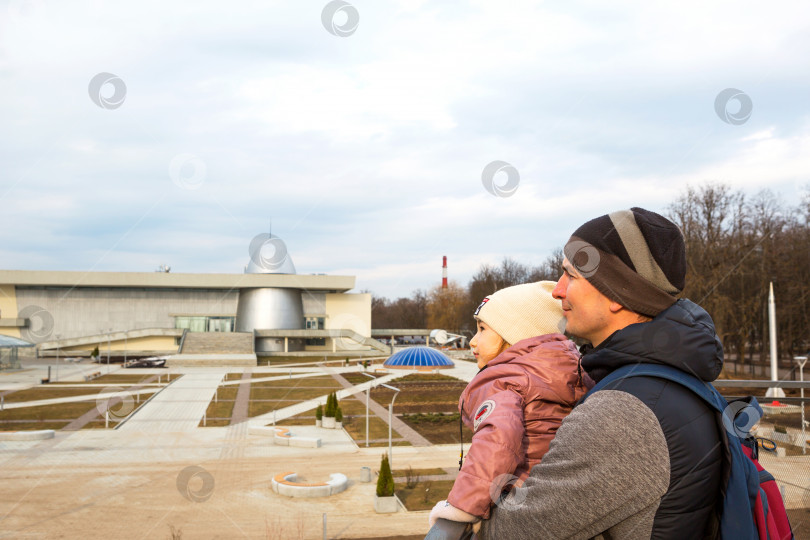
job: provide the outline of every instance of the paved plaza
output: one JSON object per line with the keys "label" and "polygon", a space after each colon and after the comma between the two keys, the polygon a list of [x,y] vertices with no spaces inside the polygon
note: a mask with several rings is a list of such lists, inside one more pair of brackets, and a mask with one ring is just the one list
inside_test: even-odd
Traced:
{"label": "paved plaza", "polygon": [[[377,469],[383,448],[358,448],[345,431],[324,429],[309,425],[288,427],[296,435],[321,438],[321,448],[302,448],[273,445],[272,438],[249,434],[249,426],[270,424],[273,415],[265,415],[225,427],[198,428],[202,414],[228,370],[186,368],[172,371],[172,383],[161,390],[118,429],[101,429],[57,432],[55,438],[43,441],[0,442],[3,490],[0,499],[0,538],[171,538],[171,531],[181,531],[183,538],[293,538],[323,539],[323,520],[326,515],[327,538],[359,538],[426,534],[428,511],[376,514],[373,509],[375,482],[362,482],[362,467]],[[308,482],[326,481],[336,471],[349,478],[348,490],[328,498],[296,499],[274,494],[269,487],[273,475],[289,471],[297,472]],[[458,463],[458,445],[394,446],[392,468],[448,468]],[[786,498],[790,506],[807,506],[807,488],[800,479],[810,478],[809,458],[799,456],[779,460],[768,457],[762,460],[786,487]],[[251,368],[256,381],[331,375],[344,380],[341,374],[357,368],[324,369],[311,368]],[[342,398],[355,394],[361,397],[367,385],[400,376],[392,373],[369,383],[346,386],[337,393]],[[313,409],[317,400],[311,400],[275,412],[278,420]],[[468,381],[477,371],[473,364],[459,363],[459,368],[442,372]],[[241,385],[244,379],[233,377],[226,384]],[[20,383],[0,380],[0,385]]]}

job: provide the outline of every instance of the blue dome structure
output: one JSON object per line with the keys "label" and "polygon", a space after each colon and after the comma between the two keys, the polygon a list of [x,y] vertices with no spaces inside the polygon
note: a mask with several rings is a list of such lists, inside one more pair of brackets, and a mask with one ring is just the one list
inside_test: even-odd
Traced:
{"label": "blue dome structure", "polygon": [[432,348],[424,346],[418,346],[405,349],[394,354],[384,363],[384,367],[398,369],[428,370],[453,368],[454,364],[448,356]]}

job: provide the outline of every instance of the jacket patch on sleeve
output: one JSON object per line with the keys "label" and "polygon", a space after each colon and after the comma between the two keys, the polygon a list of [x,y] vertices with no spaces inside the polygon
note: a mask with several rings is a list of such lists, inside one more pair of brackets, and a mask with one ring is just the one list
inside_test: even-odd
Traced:
{"label": "jacket patch on sleeve", "polygon": [[474,431],[476,431],[481,423],[494,411],[496,405],[494,401],[490,400],[487,400],[478,408],[474,416]]}

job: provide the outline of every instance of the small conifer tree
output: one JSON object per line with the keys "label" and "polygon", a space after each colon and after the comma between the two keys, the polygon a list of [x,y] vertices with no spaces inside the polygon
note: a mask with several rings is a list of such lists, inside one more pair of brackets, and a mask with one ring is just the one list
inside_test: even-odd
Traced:
{"label": "small conifer tree", "polygon": [[343,416],[341,408],[338,406],[336,409],[335,417],[335,421],[338,422],[342,422]]}
{"label": "small conifer tree", "polygon": [[319,404],[317,407],[315,412],[316,420],[322,420],[323,414],[323,409],[322,405]]}
{"label": "small conifer tree", "polygon": [[376,490],[377,497],[389,497],[394,495],[394,481],[387,454],[383,453],[380,468]]}

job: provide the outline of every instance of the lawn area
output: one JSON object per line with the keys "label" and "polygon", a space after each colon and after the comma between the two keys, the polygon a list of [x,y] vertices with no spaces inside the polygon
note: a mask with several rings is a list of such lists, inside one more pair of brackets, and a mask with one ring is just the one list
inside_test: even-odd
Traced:
{"label": "lawn area", "polygon": [[448,474],[445,470],[441,468],[430,468],[426,469],[403,469],[393,470],[392,474],[395,478],[402,477],[406,477],[409,472],[414,475],[424,476],[443,475]]}
{"label": "lawn area", "polygon": [[286,407],[304,401],[322,396],[342,388],[331,376],[314,377],[280,380],[261,383],[255,383],[251,385],[249,412],[249,416],[253,417]]}
{"label": "lawn area", "polygon": [[[366,435],[365,426],[365,416],[345,416],[344,412],[343,426],[346,431],[354,440],[358,446],[365,446]],[[387,447],[388,429],[388,423],[384,421],[372,413],[369,419],[369,439],[373,441],[375,439],[385,439],[385,442],[370,442],[369,447]],[[410,445],[405,441],[397,441],[393,445]],[[401,436],[394,431],[391,435],[397,439]]]}
{"label": "lawn area", "polygon": [[[459,412],[451,414],[423,413],[404,415],[400,419],[414,429],[434,444],[442,444],[459,443]],[[472,432],[466,425],[463,428],[463,436],[465,443],[471,442]]]}
{"label": "lawn area", "polygon": [[274,356],[270,357],[262,357],[258,358],[258,366],[273,366],[281,364],[312,364],[313,366],[320,362],[323,362],[323,358],[319,358],[311,359],[304,357],[290,356],[286,357],[282,356]]}
{"label": "lawn area", "polygon": [[[206,413],[206,427],[217,427],[230,425],[230,422],[239,385],[230,385],[226,386],[219,386],[217,393],[217,401],[212,400],[209,404]],[[202,419],[198,427],[203,427]]]}
{"label": "lawn area", "polygon": [[421,481],[413,488],[407,488],[404,482],[398,483],[395,490],[397,496],[409,511],[424,510],[429,510],[433,508],[438,501],[446,499],[453,485],[453,481],[449,480],[442,481]]}
{"label": "lawn area", "polygon": [[[87,401],[62,403],[58,404],[10,409],[0,411],[0,430],[8,430],[13,431],[47,429],[62,429],[71,421],[90,411],[97,411],[96,401],[94,399]],[[118,419],[114,417],[117,410],[127,414],[131,406],[133,412],[148,399],[149,395],[141,395],[140,403],[136,402],[134,396],[131,405],[124,403],[114,405],[111,410],[110,427],[114,426]],[[102,414],[98,413],[100,420],[87,424],[83,428],[104,428],[104,420]]]}
{"label": "lawn area", "polygon": [[[362,401],[351,398],[345,398],[338,401],[343,413],[343,428],[352,438],[358,446],[365,447],[366,434],[365,421],[365,394],[360,394]],[[388,447],[388,423],[371,412],[369,419],[369,440],[384,439],[378,442],[370,442],[369,447]],[[315,419],[315,409],[277,422],[276,425],[282,426],[299,425],[314,425]],[[410,446],[408,441],[394,441],[393,446]],[[393,438],[400,438],[398,434],[394,431]]]}
{"label": "lawn area", "polygon": [[[466,386],[466,383],[454,378],[439,374],[412,374],[392,382],[391,385],[401,390],[395,401],[395,413],[416,413],[423,412],[450,413],[457,412],[459,396]],[[394,392],[386,388],[379,387],[371,390],[371,398],[381,404],[390,403]]]}
{"label": "lawn area", "polygon": [[4,421],[0,421],[0,431],[32,431],[49,429],[56,430],[60,430],[65,427],[66,427],[69,421],[64,421],[54,422],[50,421],[36,422],[28,422]]}
{"label": "lawn area", "polygon": [[78,387],[67,387],[63,385],[76,383],[55,383],[36,386],[22,390],[0,392],[5,402],[12,403],[69,397],[97,394],[102,390],[111,386],[117,386],[124,389],[148,382],[157,382],[157,376],[151,375],[107,375],[92,380],[92,386]]}
{"label": "lawn area", "polygon": [[17,403],[31,401],[88,395],[89,396],[94,396],[107,386],[101,385],[97,388],[67,388],[55,386],[44,385],[22,390],[11,392],[3,395],[5,403]]}
{"label": "lawn area", "polygon": [[[0,430],[38,429],[54,429],[50,427],[44,428],[39,426],[49,422],[60,421],[66,423],[96,408],[96,401],[84,402],[66,403],[54,405],[9,409],[0,412]],[[14,420],[26,420],[31,426],[22,429],[19,422],[10,422]]]}
{"label": "lawn area", "polygon": [[345,373],[341,375],[349,382],[354,385],[361,384],[366,382],[371,381],[379,377],[383,376],[383,374],[379,374],[367,372],[365,372],[374,377],[374,379],[366,376],[361,373]]}
{"label": "lawn area", "polygon": [[88,382],[95,384],[112,385],[126,385],[133,386],[139,383],[152,382],[157,383],[159,376],[162,383],[177,379],[180,375],[176,374],[171,375],[167,372],[159,375],[139,374],[115,374],[103,375]]}

